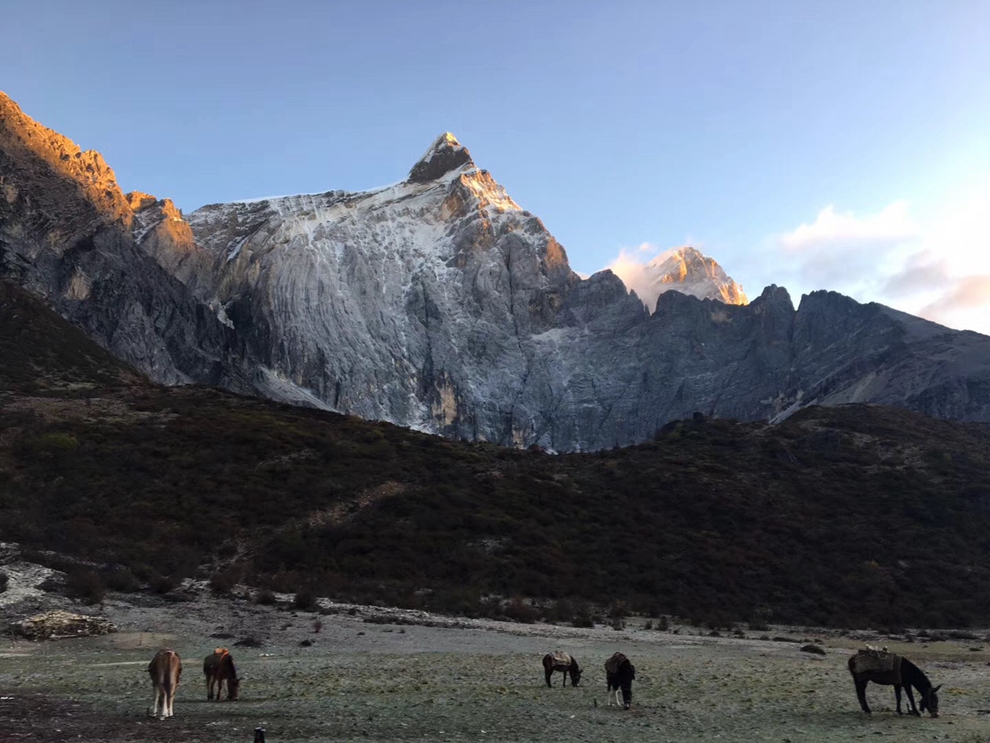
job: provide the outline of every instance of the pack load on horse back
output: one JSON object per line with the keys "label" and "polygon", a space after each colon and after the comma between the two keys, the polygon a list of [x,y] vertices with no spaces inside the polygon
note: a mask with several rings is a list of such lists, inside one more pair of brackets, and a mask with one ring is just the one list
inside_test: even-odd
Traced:
{"label": "pack load on horse back", "polygon": [[[238,697],[240,681],[237,675],[237,670],[228,648],[217,647],[213,653],[204,659],[203,669],[206,680],[208,700],[220,700],[225,684],[227,691],[227,697],[229,701],[236,701]],[[214,685],[216,685],[216,695],[214,698]]]}
{"label": "pack load on horse back", "polygon": [[[939,714],[939,702],[937,694],[942,685],[934,687],[927,677],[917,666],[907,659],[887,651],[886,647],[876,648],[868,645],[865,649],[860,650],[849,659],[848,666],[853,677],[858,699],[864,712],[871,714],[866,698],[865,692],[868,682],[884,685],[893,685],[894,689],[898,715],[902,714],[901,705],[901,689],[905,688],[910,706],[910,714],[917,716],[926,711],[935,719]],[[920,711],[915,705],[912,687],[918,691],[921,697]]]}
{"label": "pack load on horse back", "polygon": [[627,710],[631,707],[632,696],[631,685],[635,677],[635,669],[627,657],[620,652],[616,652],[604,664],[606,673],[607,687],[607,705],[611,706],[614,692],[615,705],[619,706],[619,693],[621,689],[623,701],[622,706]]}
{"label": "pack load on horse back", "polygon": [[562,686],[566,687],[568,673],[570,676],[573,687],[578,686],[582,672],[577,661],[573,657],[566,653],[558,650],[550,654],[545,655],[542,660],[545,673],[545,679],[548,687],[552,687],[551,678],[554,671],[560,671],[564,675]]}

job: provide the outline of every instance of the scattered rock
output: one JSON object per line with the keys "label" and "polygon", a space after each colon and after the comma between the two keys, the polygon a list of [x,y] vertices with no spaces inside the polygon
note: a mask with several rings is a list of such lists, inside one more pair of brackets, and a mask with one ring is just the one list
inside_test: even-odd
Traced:
{"label": "scattered rock", "polygon": [[804,652],[821,655],[826,655],[826,651],[818,645],[810,644],[806,644],[799,649]]}
{"label": "scattered rock", "polygon": [[118,631],[116,626],[106,618],[76,614],[60,610],[56,610],[30,617],[14,624],[15,631],[28,639],[35,640],[41,640],[100,635]]}

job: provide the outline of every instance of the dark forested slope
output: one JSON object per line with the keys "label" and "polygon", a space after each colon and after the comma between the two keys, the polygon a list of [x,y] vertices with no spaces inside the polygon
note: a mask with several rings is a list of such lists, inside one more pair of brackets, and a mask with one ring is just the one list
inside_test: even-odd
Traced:
{"label": "dark forested slope", "polygon": [[0,286],[0,540],[77,555],[156,584],[199,573],[241,577],[258,586],[470,613],[490,610],[489,596],[553,599],[563,616],[589,602],[710,620],[767,619],[835,624],[957,625],[990,621],[990,433],[986,426],[940,421],[903,410],[861,405],[806,409],[777,426],[701,418],[668,425],[648,444],[585,455],[558,456],[448,440],[315,410],[294,408],[198,387],[162,388],[143,380],[18,289]]}

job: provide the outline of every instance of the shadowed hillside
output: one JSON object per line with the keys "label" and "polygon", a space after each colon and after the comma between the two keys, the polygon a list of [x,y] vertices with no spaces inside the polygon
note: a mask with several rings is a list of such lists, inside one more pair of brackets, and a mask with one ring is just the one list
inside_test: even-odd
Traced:
{"label": "shadowed hillside", "polygon": [[[173,580],[205,571],[221,585],[242,578],[257,586],[472,614],[506,610],[485,597],[532,598],[551,616],[570,620],[590,602],[717,622],[740,620],[907,626],[961,625],[990,621],[990,429],[942,421],[901,410],[864,406],[806,409],[778,426],[701,418],[667,425],[649,444],[590,455],[559,456],[444,440],[391,426],[194,387],[160,388],[141,380],[37,302],[0,284],[0,539],[67,553],[107,566],[95,579],[121,585],[124,572],[165,591]],[[523,618],[529,607],[511,600],[508,608]]]}

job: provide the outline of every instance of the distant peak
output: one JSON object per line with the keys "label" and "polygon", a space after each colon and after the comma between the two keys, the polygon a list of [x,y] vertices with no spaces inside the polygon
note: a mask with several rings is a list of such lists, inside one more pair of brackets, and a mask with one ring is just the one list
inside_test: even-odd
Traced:
{"label": "distant peak", "polygon": [[456,137],[451,132],[446,132],[437,137],[410,172],[408,180],[412,182],[426,182],[437,179],[449,172],[467,164],[474,165],[468,150],[460,144]]}

